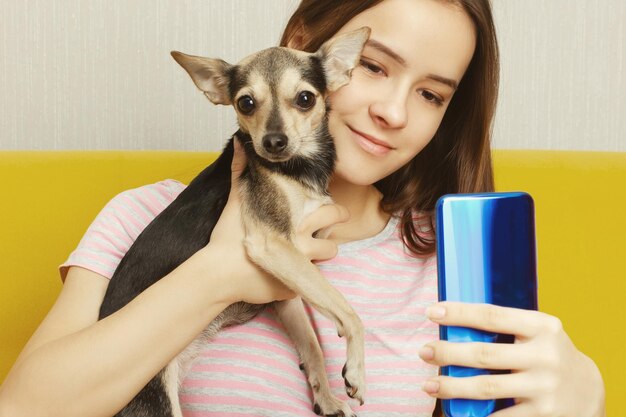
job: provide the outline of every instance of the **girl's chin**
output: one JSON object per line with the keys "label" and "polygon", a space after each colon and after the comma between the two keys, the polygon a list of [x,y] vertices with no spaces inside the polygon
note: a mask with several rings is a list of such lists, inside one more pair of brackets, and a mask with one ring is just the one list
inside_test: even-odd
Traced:
{"label": "girl's chin", "polygon": [[368,186],[372,185],[384,177],[375,172],[371,172],[371,165],[369,168],[365,165],[357,163],[352,163],[348,165],[342,163],[338,161],[333,178],[335,180],[348,183],[357,186]]}

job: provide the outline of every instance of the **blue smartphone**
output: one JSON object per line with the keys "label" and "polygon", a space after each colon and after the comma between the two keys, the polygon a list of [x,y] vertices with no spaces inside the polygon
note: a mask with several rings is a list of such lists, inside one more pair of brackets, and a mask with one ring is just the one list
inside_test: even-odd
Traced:
{"label": "blue smartphone", "polygon": [[[537,289],[536,244],[533,200],[529,194],[522,192],[454,194],[441,197],[436,206],[436,226],[439,300],[489,304],[526,309],[537,310]],[[442,407],[446,417],[483,417],[513,404],[513,399],[483,400],[451,399],[442,401]],[[492,333],[468,328],[448,326],[440,326],[440,339],[452,342],[477,342],[512,343],[515,336]],[[469,368],[458,366],[446,366],[441,369],[442,376],[463,377],[508,372]]]}

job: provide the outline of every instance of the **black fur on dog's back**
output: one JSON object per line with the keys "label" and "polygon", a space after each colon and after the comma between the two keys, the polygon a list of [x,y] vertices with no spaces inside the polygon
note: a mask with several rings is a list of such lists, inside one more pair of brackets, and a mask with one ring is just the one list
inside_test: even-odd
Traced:
{"label": "black fur on dog's back", "polygon": [[209,242],[210,235],[226,203],[230,189],[233,146],[231,138],[219,158],[200,173],[178,197],[155,218],[141,233],[120,262],[109,284],[100,310],[99,319],[103,319],[126,305],[147,288],[168,274]]}

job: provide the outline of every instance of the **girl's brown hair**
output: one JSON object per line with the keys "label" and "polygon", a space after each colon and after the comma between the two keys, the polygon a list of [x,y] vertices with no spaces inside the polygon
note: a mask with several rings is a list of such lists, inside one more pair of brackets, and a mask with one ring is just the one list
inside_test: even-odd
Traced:
{"label": "girl's brown hair", "polygon": [[[415,214],[425,215],[434,229],[434,209],[438,198],[445,194],[494,191],[490,144],[491,128],[496,105],[499,79],[499,54],[491,7],[489,0],[442,0],[462,8],[473,21],[476,35],[476,47],[469,65],[449,105],[438,129],[430,143],[407,164],[394,173],[376,183],[377,188],[383,193],[382,206],[387,213],[400,215],[402,235],[408,248],[417,255],[428,255],[435,251],[434,235],[417,229]],[[303,0],[290,19],[284,31],[280,44],[284,46],[292,43],[309,52],[315,51],[356,15],[378,4],[384,0]]]}

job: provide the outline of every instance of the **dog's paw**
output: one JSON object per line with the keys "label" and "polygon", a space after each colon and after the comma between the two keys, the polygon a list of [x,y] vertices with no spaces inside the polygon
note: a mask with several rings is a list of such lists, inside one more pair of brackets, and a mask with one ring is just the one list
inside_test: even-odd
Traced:
{"label": "dog's paw", "polygon": [[314,405],[313,410],[318,415],[328,417],[357,417],[348,404],[340,400],[329,393],[326,395],[314,395]]}
{"label": "dog's paw", "polygon": [[312,390],[313,398],[313,411],[318,415],[328,417],[357,417],[348,404],[344,401],[337,398],[332,392],[322,368],[322,372],[316,372],[320,370],[314,367],[310,368],[301,362],[300,368],[307,377],[310,386]]}
{"label": "dog's paw", "polygon": [[364,366],[356,364],[351,364],[349,359],[348,361],[344,366],[342,370],[342,376],[343,376],[346,388],[346,392],[348,396],[359,401],[362,406],[364,404],[365,390],[365,379]]}

